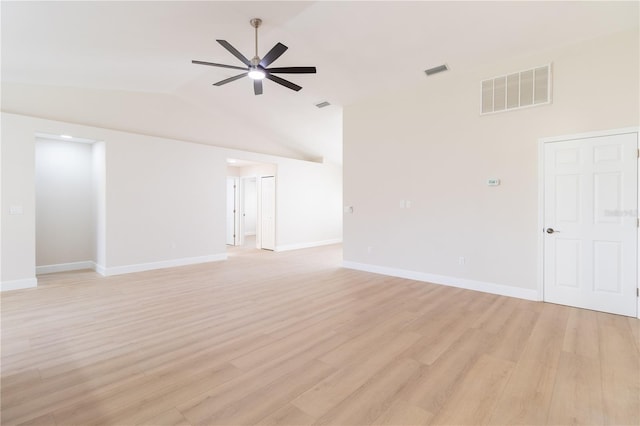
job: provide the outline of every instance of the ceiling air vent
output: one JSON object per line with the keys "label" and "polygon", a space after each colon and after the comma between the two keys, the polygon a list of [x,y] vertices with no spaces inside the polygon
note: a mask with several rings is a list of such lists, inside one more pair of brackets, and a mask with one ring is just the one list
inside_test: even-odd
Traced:
{"label": "ceiling air vent", "polygon": [[486,114],[547,104],[551,104],[551,64],[546,65],[527,70],[500,76],[481,81],[481,114]]}
{"label": "ceiling air vent", "polygon": [[318,108],[323,108],[328,106],[332,104],[328,103],[330,102],[324,101],[322,102],[321,102],[315,105]]}
{"label": "ceiling air vent", "polygon": [[438,66],[425,70],[426,75],[429,76],[446,71],[449,69],[447,65],[445,64]]}

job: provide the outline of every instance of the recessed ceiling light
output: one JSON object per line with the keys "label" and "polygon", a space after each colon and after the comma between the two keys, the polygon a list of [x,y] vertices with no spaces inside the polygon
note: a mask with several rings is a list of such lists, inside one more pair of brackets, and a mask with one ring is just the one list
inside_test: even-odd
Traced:
{"label": "recessed ceiling light", "polygon": [[227,161],[229,164],[233,164],[237,162],[237,160],[233,159],[227,159]]}
{"label": "recessed ceiling light", "polygon": [[67,139],[71,139],[74,138],[70,135],[67,135],[63,134],[59,136],[62,138]]}

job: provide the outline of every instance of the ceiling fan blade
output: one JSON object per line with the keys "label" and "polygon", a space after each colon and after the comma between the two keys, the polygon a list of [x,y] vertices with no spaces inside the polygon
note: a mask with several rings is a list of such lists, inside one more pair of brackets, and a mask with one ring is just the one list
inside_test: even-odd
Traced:
{"label": "ceiling fan blade", "polygon": [[280,57],[288,48],[288,47],[281,43],[277,43],[262,59],[259,64],[263,67],[266,67]]}
{"label": "ceiling fan blade", "polygon": [[245,57],[236,49],[229,43],[225,40],[215,40],[237,58],[246,65],[249,66],[251,65],[250,61]]}
{"label": "ceiling fan blade", "polygon": [[229,68],[233,69],[246,70],[246,68],[235,66],[230,65],[222,64],[207,62],[202,61],[192,60],[192,63],[195,64],[206,65],[218,67]]}
{"label": "ceiling fan blade", "polygon": [[316,73],[316,67],[283,67],[279,68],[272,68],[266,69],[268,72],[273,73],[288,73],[297,74],[312,73]]}
{"label": "ceiling fan blade", "polygon": [[246,72],[239,75],[234,76],[218,82],[213,84],[215,86],[221,86],[223,85],[239,79],[248,75],[247,74]]}
{"label": "ceiling fan blade", "polygon": [[261,95],[263,92],[263,87],[262,80],[255,80],[253,81],[254,85],[254,94],[257,95]]}
{"label": "ceiling fan blade", "polygon": [[269,79],[292,90],[297,91],[301,90],[302,87],[295,84],[289,81],[268,73],[267,73],[265,77]]}

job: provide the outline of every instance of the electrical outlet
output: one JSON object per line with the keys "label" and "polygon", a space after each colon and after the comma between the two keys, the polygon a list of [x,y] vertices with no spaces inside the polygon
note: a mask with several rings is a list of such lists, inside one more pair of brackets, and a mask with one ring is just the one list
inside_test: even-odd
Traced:
{"label": "electrical outlet", "polygon": [[466,258],[462,256],[460,256],[458,261],[459,265],[465,265],[466,263]]}

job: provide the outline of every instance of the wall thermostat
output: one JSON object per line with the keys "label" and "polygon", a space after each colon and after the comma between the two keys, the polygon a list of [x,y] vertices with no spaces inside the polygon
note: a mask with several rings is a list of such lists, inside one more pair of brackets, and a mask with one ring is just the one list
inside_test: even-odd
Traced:
{"label": "wall thermostat", "polygon": [[500,185],[500,179],[496,178],[491,178],[487,179],[487,185],[490,186],[496,186]]}

